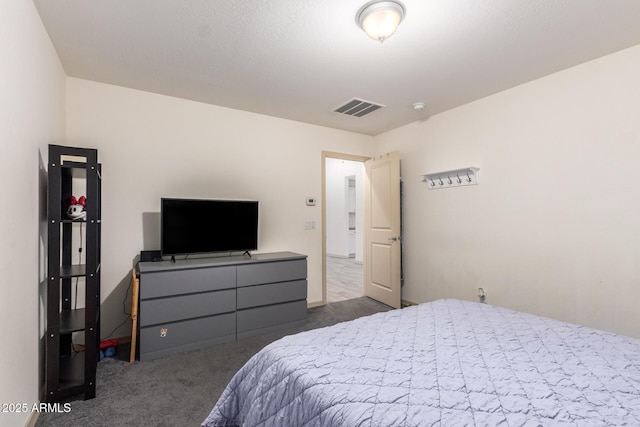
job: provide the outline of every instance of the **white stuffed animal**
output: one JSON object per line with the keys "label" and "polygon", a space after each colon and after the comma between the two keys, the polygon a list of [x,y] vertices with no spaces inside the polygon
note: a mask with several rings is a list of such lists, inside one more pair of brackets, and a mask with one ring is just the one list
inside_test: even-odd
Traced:
{"label": "white stuffed animal", "polygon": [[84,210],[86,205],[86,200],[85,196],[81,196],[77,201],[75,196],[71,196],[70,205],[67,210],[67,215],[70,219],[74,220],[85,219],[86,217],[86,211]]}

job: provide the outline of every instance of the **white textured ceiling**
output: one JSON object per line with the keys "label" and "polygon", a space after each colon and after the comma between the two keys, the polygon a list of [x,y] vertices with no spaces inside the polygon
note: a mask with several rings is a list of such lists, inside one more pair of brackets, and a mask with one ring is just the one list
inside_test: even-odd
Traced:
{"label": "white textured ceiling", "polygon": [[[91,80],[330,127],[374,135],[543,76],[640,43],[640,0],[403,0],[408,13],[395,35],[382,44],[369,38],[355,25],[355,14],[365,0],[33,0],[68,75]],[[337,114],[331,110],[354,97],[387,106],[361,118]],[[419,100],[427,106],[418,114],[410,106]]]}

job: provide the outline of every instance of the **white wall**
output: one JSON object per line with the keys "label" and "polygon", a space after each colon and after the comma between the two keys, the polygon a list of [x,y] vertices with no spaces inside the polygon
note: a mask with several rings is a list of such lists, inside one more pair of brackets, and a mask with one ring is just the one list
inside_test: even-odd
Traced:
{"label": "white wall", "polygon": [[[307,196],[321,198],[322,150],[369,156],[373,150],[372,137],[336,130],[78,79],[69,78],[67,82],[67,129],[69,145],[97,147],[103,170],[102,205],[102,284],[103,312],[102,335],[107,334],[127,317],[122,313],[122,302],[128,287],[132,262],[141,249],[158,249],[160,237],[143,235],[143,220],[157,218],[161,196],[255,199],[260,201],[259,252],[292,251],[308,255],[308,301],[312,303],[322,301],[322,247],[321,234],[322,206],[309,207],[304,203]],[[116,337],[130,334],[130,323],[115,332]],[[305,220],[316,222],[316,230],[304,230]],[[157,225],[146,226],[154,233],[159,233]]]}
{"label": "white wall", "polygon": [[[400,149],[405,191],[405,259],[406,283],[402,298],[420,302],[450,297],[477,301],[477,287],[485,287],[487,302],[629,335],[640,337],[640,221],[640,175],[638,168],[640,145],[640,45],[558,73],[375,137],[378,153]],[[480,186],[428,191],[419,174],[471,166],[480,167]]]}
{"label": "white wall", "polygon": [[350,253],[349,242],[349,221],[347,187],[347,178],[355,175],[356,183],[356,196],[355,200],[356,208],[356,260],[362,261],[362,188],[362,182],[364,171],[364,166],[362,162],[326,157],[326,216],[327,238],[326,249],[328,255],[344,257],[349,257]]}
{"label": "white wall", "polygon": [[[0,322],[2,329],[2,349],[0,353],[0,403],[25,403],[29,405],[39,401],[43,363],[44,345],[42,341],[44,319],[40,295],[44,290],[46,243],[46,181],[47,143],[61,143],[64,137],[64,102],[65,76],[61,65],[32,2],[21,0],[3,0],[0,4],[0,103],[0,198]],[[28,413],[0,413],[0,426],[18,426],[27,423]]]}

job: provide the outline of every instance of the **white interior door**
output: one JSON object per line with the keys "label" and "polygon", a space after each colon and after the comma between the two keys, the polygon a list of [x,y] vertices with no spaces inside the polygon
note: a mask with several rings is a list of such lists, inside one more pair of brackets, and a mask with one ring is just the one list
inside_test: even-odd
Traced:
{"label": "white interior door", "polygon": [[401,308],[401,239],[400,229],[401,223],[400,200],[400,154],[396,151],[365,161],[366,178],[364,184],[364,198],[365,210],[364,227],[365,231],[364,282],[365,295],[395,308]]}

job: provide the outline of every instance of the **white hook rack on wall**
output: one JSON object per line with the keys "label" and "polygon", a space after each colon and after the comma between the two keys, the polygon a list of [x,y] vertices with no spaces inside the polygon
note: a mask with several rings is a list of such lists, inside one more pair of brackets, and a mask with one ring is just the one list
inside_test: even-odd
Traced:
{"label": "white hook rack on wall", "polygon": [[452,170],[434,173],[422,174],[422,181],[428,183],[428,190],[435,189],[467,186],[470,185],[479,185],[479,168],[474,167],[465,168]]}

